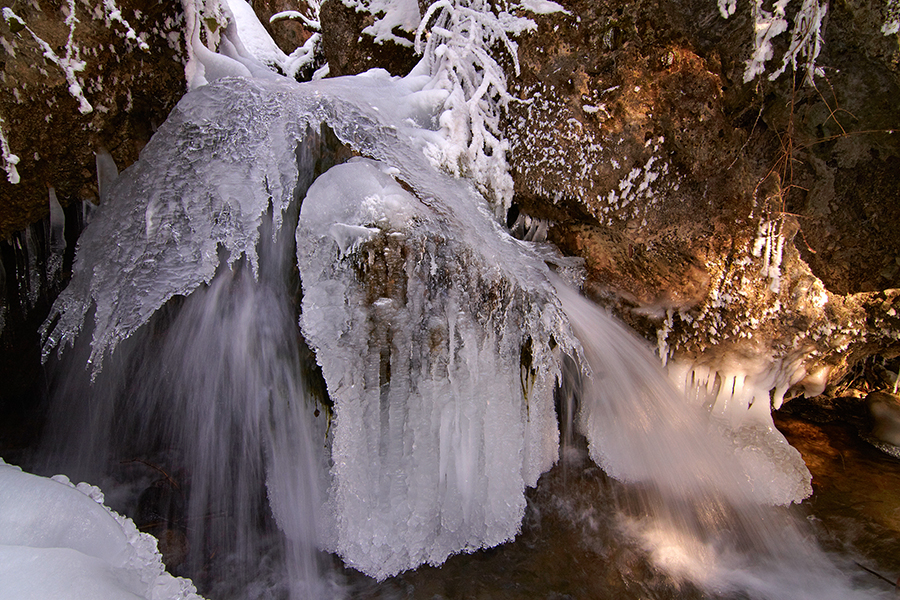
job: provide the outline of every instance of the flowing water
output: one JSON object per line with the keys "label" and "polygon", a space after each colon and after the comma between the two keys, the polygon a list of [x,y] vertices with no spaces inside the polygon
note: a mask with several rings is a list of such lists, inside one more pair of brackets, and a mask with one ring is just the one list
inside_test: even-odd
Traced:
{"label": "flowing water", "polygon": [[[300,85],[282,80],[220,79],[187,95],[132,168],[122,174],[80,242],[74,277],[46,324],[47,352],[72,345],[60,358],[55,413],[47,444],[47,469],[98,482],[146,521],[169,546],[169,553],[211,598],[376,596],[410,575],[397,574],[511,541],[547,507],[531,489],[560,457],[559,406],[572,405],[574,436],[585,436],[590,458],[619,483],[602,484],[603,494],[568,511],[565,485],[552,484],[556,519],[585,520],[585,510],[603,516],[580,534],[640,557],[643,576],[665,581],[658,588],[627,587],[634,598],[660,591],[756,598],[866,598],[816,546],[789,511],[768,504],[793,497],[805,474],[777,462],[765,436],[740,447],[700,410],[674,391],[646,345],[568,286],[578,268],[547,246],[514,240],[495,220],[493,211],[471,184],[433,168],[424,152],[437,137],[433,95],[415,75],[402,79],[372,74]],[[319,548],[369,577],[340,575]],[[326,142],[333,136],[363,157],[340,163],[341,144]],[[751,469],[737,454],[762,455]]]}

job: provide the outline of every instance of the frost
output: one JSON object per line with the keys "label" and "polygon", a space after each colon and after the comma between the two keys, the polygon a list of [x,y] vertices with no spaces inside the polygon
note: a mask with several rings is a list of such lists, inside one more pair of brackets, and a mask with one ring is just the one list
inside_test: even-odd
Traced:
{"label": "frost", "polygon": [[508,172],[506,157],[508,142],[502,138],[500,122],[503,107],[514,98],[508,93],[505,72],[488,50],[496,46],[506,50],[517,74],[519,70],[517,46],[511,37],[536,27],[534,22],[502,10],[494,12],[487,0],[464,0],[457,2],[440,0],[431,5],[423,17],[416,35],[416,50],[424,55],[415,71],[428,73],[432,80],[429,87],[447,92],[439,120],[443,140],[429,146],[429,157],[454,175],[471,177],[483,192],[495,201],[497,214],[505,214],[512,200],[512,179]]}
{"label": "frost", "polygon": [[122,15],[114,0],[103,0],[104,15],[108,25],[111,22],[118,22],[125,30],[125,35],[126,39],[136,42],[139,48],[145,51],[149,51],[149,45],[142,39],[140,39],[137,33]]}
{"label": "frost", "polygon": [[777,294],[780,290],[781,280],[781,274],[780,270],[784,249],[783,218],[776,221],[762,221],[751,251],[752,255],[764,259],[761,268],[761,272],[770,282],[769,287],[772,292]]}
{"label": "frost", "polygon": [[[785,53],[781,67],[769,75],[769,79],[773,81],[783,73],[789,65],[797,72],[798,57],[803,58],[804,83],[810,86],[814,85],[814,77],[817,73],[815,62],[821,50],[822,40],[821,26],[827,10],[827,3],[819,4],[818,0],[804,0],[799,10],[794,17],[794,23],[791,29],[791,39],[788,49]],[[745,72],[745,81],[748,81],[747,74],[752,67],[748,64],[747,72]]]}
{"label": "frost", "polygon": [[720,13],[723,18],[727,18],[731,16],[735,13],[737,1],[735,0],[718,0],[718,5]]}
{"label": "frost", "polygon": [[[59,68],[66,77],[68,93],[78,101],[80,114],[92,113],[93,108],[84,93],[84,86],[77,74],[85,70],[86,63],[81,58],[81,49],[75,39],[76,28],[79,21],[76,15],[76,0],[68,0],[63,7],[65,21],[68,31],[64,56],[58,55],[51,44],[36,34],[21,17],[8,7],[2,8],[2,15],[13,33],[17,34],[25,30],[39,46],[45,59]],[[103,15],[108,26],[111,22],[116,22],[125,28],[125,38],[134,42],[143,50],[150,50],[147,44],[123,17],[114,0],[102,0]]]}
{"label": "frost", "polygon": [[[808,85],[814,85],[814,78],[818,71],[815,62],[821,50],[822,38],[822,22],[827,11],[827,3],[819,4],[818,0],[802,0],[802,4],[791,19],[790,33],[791,37],[788,48],[783,55],[781,66],[769,75],[769,80],[776,80],[790,65],[795,73],[798,69],[798,59],[802,59],[802,70],[804,74],[804,82]],[[744,74],[744,83],[749,82],[766,72],[766,63],[774,57],[773,40],[789,29],[787,9],[792,0],[776,0],[771,11],[764,9],[764,0],[751,0],[751,14],[754,25],[754,47],[751,57],[747,62]],[[722,17],[727,18],[734,14],[736,7],[735,0],[717,0]]]}
{"label": "frost", "polygon": [[3,128],[5,122],[0,117],[0,151],[2,155],[4,163],[4,169],[6,172],[9,183],[14,184],[19,184],[20,178],[16,166],[19,162],[20,158],[11,151],[6,134]]}

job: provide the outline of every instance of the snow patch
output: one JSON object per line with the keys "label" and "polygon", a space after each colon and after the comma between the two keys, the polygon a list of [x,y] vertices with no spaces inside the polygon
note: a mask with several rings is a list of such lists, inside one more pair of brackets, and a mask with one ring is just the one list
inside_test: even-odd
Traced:
{"label": "snow patch", "polygon": [[139,532],[132,521],[112,511],[103,504],[103,495],[98,488],[82,483],[75,486],[63,475],[50,479],[29,474],[0,460],[0,596],[2,600],[42,600],[48,598],[62,598],[74,600],[119,600],[126,598],[149,600],[202,600],[189,580],[173,577],[166,572],[154,538],[148,534]]}

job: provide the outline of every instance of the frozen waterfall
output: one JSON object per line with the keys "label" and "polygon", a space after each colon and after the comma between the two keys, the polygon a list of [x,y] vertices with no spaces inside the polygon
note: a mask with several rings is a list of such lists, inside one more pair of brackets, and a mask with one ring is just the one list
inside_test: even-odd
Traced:
{"label": "frozen waterfall", "polygon": [[[613,476],[633,486],[637,509],[623,499],[622,526],[645,544],[660,568],[721,593],[746,594],[754,598],[852,598],[854,594],[788,515],[764,505],[802,498],[809,475],[759,441],[760,462],[739,462],[731,443],[703,413],[675,393],[645,346],[564,283],[576,279],[578,267],[549,246],[516,240],[495,221],[493,209],[470,182],[435,169],[424,150],[439,140],[437,106],[445,95],[419,73],[396,79],[382,71],[304,84],[273,76],[212,78],[185,96],[134,165],[120,176],[80,241],[73,278],[45,323],[45,354],[75,346],[62,360],[83,361],[59,387],[59,415],[51,438],[77,459],[71,468],[101,475],[109,464],[140,456],[161,465],[185,486],[189,565],[203,573],[215,556],[217,577],[234,577],[233,585],[208,583],[222,597],[246,597],[263,582],[298,599],[339,595],[320,575],[317,547],[335,553],[348,565],[377,579],[511,540],[519,531],[526,504],[524,491],[557,461],[560,437],[554,392],[561,383],[574,388],[578,430],[587,437],[592,458]],[[72,409],[77,397],[84,400],[81,414]],[[305,358],[307,344],[318,366]]]}

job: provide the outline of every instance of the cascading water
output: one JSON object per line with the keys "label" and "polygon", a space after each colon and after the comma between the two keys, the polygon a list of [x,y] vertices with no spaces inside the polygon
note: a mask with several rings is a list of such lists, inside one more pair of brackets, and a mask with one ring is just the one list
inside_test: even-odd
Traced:
{"label": "cascading water", "polygon": [[[65,413],[76,395],[86,398],[85,420],[63,417],[52,438],[99,472],[140,452],[163,464],[187,494],[184,523],[194,575],[222,560],[207,589],[218,597],[253,597],[273,575],[262,568],[240,576],[273,546],[283,558],[289,584],[268,581],[268,593],[287,585],[293,598],[332,597],[339,592],[317,579],[316,544],[376,579],[510,540],[519,532],[525,508],[524,491],[557,461],[559,438],[553,387],[568,373],[577,380],[578,428],[588,439],[592,458],[631,490],[621,501],[623,529],[643,542],[658,567],[716,593],[765,598],[852,598],[854,593],[785,513],[763,505],[796,499],[807,474],[746,466],[707,416],[675,394],[647,349],[556,277],[576,268],[548,247],[514,240],[495,222],[491,207],[469,182],[438,171],[425,156],[429,144],[440,143],[435,108],[446,95],[418,71],[401,80],[380,72],[301,85],[269,74],[258,65],[240,77],[220,77],[187,95],[144,151],[140,161],[120,176],[80,243],[74,276],[46,324],[47,352],[72,343],[91,366],[80,389],[61,387],[59,411]],[[300,325],[324,376],[334,416],[308,394],[297,324],[290,229],[296,221],[296,263],[303,289]],[[323,125],[363,156],[329,169],[317,133]],[[252,62],[237,43],[207,65],[206,78]],[[284,539],[267,547],[274,528],[266,524],[267,500]],[[87,318],[94,324],[90,349],[75,341]]]}
{"label": "cascading water", "polygon": [[[558,297],[583,347],[583,355],[592,373],[577,386],[581,404],[576,425],[588,439],[590,455],[608,474],[627,484],[620,498],[624,531],[640,539],[654,562],[671,574],[717,594],[746,594],[752,598],[870,598],[873,592],[854,590],[822,551],[809,541],[808,534],[788,509],[772,506],[804,498],[809,476],[788,453],[797,453],[779,437],[760,437],[755,445],[735,449],[725,429],[676,390],[645,343],[565,284],[557,282]],[[754,462],[739,460],[738,451],[760,455]],[[787,455],[779,463],[768,459],[779,453]]]}
{"label": "cascading water", "polygon": [[[271,231],[271,218],[263,222],[255,277],[245,260],[220,269],[209,284],[202,286],[182,302],[164,309],[117,350],[91,384],[85,369],[73,369],[58,395],[68,400],[56,422],[65,429],[52,437],[63,446],[50,451],[54,465],[83,479],[101,481],[104,472],[123,472],[118,462],[136,457],[141,460],[129,470],[155,475],[156,481],[126,507],[163,540],[165,553],[184,563],[184,570],[210,581],[198,581],[215,597],[249,597],[261,583],[276,590],[288,583],[296,597],[324,597],[324,586],[319,580],[316,551],[316,532],[326,467],[315,445],[321,445],[324,417],[315,422],[315,401],[311,399],[304,380],[291,283],[292,239]],[[269,504],[285,537],[279,541],[274,523],[265,523]],[[73,408],[84,415],[73,428]],[[78,463],[65,466],[68,457]],[[70,401],[81,397],[82,406]]]}

